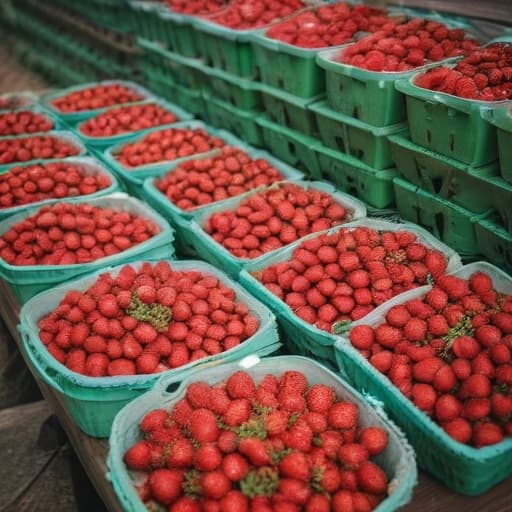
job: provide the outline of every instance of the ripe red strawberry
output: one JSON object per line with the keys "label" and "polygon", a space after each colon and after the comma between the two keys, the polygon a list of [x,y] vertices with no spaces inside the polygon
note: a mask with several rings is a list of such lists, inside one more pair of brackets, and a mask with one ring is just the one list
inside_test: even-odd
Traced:
{"label": "ripe red strawberry", "polygon": [[475,424],[473,431],[473,443],[477,448],[485,446],[497,444],[503,440],[503,431],[500,426],[492,422],[484,422]]}
{"label": "ripe red strawberry", "polygon": [[443,361],[436,357],[432,357],[423,360],[414,364],[413,369],[413,376],[418,382],[429,383],[433,382],[434,378],[437,373],[444,365]]}
{"label": "ripe red strawberry", "polygon": [[206,472],[201,475],[200,480],[200,485],[203,495],[212,499],[219,500],[228,493],[231,488],[231,482],[223,472],[217,469],[216,471]]}
{"label": "ripe red strawberry", "polygon": [[243,398],[241,399],[236,399],[231,401],[227,409],[222,417],[224,423],[231,427],[236,427],[249,420],[251,412],[251,405],[249,400]]}
{"label": "ripe red strawberry", "polygon": [[167,411],[163,409],[155,409],[146,414],[142,419],[140,423],[140,428],[143,432],[148,433],[154,430],[164,427],[169,420],[169,415]]}
{"label": "ripe red strawberry", "polygon": [[224,496],[222,498],[219,503],[221,512],[249,512],[249,501],[247,497],[241,492],[237,490],[231,490]]}
{"label": "ripe red strawberry", "polygon": [[400,330],[394,327],[390,326],[386,324],[381,324],[374,329],[375,334],[375,338],[378,343],[387,348],[392,348],[402,340],[402,334]]}
{"label": "ripe red strawberry", "polygon": [[360,325],[356,326],[350,331],[349,338],[352,345],[359,350],[367,350],[371,347],[375,340],[374,331],[370,326]]}
{"label": "ripe red strawberry", "polygon": [[171,415],[173,420],[181,427],[188,425],[190,418],[191,414],[193,410],[192,408],[186,399],[182,399],[176,403],[172,411]]}
{"label": "ripe red strawberry", "polygon": [[195,458],[194,462],[197,469],[201,471],[212,471],[218,468],[222,461],[222,455],[218,447],[214,444],[202,444],[195,452]]}
{"label": "ripe red strawberry", "polygon": [[374,456],[379,454],[386,448],[388,441],[388,435],[386,431],[381,428],[377,427],[367,427],[360,431],[358,438],[358,442],[360,443],[367,449],[370,456]]}
{"label": "ripe red strawberry", "polygon": [[483,295],[488,292],[492,290],[493,286],[492,280],[488,275],[483,272],[474,272],[470,277],[469,281],[469,285],[472,291],[479,295]]}
{"label": "ripe red strawberry", "polygon": [[316,412],[325,414],[331,407],[334,402],[335,398],[333,390],[328,386],[320,384],[314,384],[309,390],[306,396],[306,403],[309,410],[313,412]]}
{"label": "ripe red strawberry", "polygon": [[189,404],[194,408],[204,408],[209,409],[212,403],[211,396],[211,389],[210,385],[205,382],[199,381],[190,384],[187,388],[186,394],[185,396]]}
{"label": "ripe red strawberry", "polygon": [[390,325],[394,327],[403,327],[410,320],[411,316],[406,307],[402,305],[396,305],[389,309],[386,315],[386,322]]}
{"label": "ripe red strawberry", "polygon": [[347,469],[353,470],[358,468],[358,467],[369,459],[369,453],[365,446],[361,444],[353,443],[349,443],[341,446],[338,451],[338,458],[341,464]]}
{"label": "ripe red strawberry", "polygon": [[194,458],[194,448],[190,440],[181,437],[172,443],[169,449],[167,457],[167,465],[169,469],[178,468],[186,468],[192,465]]}
{"label": "ripe red strawberry", "polygon": [[225,456],[222,461],[222,469],[225,475],[232,481],[236,482],[242,480],[246,476],[249,471],[249,465],[247,461],[244,457],[237,453],[232,453]]}
{"label": "ripe red strawberry", "polygon": [[291,478],[305,481],[309,481],[311,474],[309,462],[305,454],[301,452],[293,452],[284,457],[279,464],[279,470],[281,475],[287,478]]}
{"label": "ripe red strawberry", "polygon": [[357,476],[360,488],[365,492],[378,495],[386,493],[387,489],[388,481],[386,474],[378,465],[369,461],[361,465],[357,471]]}
{"label": "ripe red strawberry", "polygon": [[161,504],[168,505],[177,498],[179,497],[182,492],[181,485],[183,481],[183,474],[180,470],[156,469],[150,475],[149,480],[149,484],[152,496]]}
{"label": "ripe red strawberry", "polygon": [[279,491],[285,499],[297,505],[303,506],[308,500],[311,494],[311,489],[308,483],[300,480],[289,478],[284,478],[279,480]]}
{"label": "ripe red strawberry", "polygon": [[200,408],[202,409],[195,409],[190,415],[188,423],[191,435],[198,441],[202,443],[212,442],[216,441],[219,435],[219,430],[217,426],[217,421],[215,415],[208,409]]}
{"label": "ripe red strawberry", "polygon": [[239,443],[239,452],[246,456],[252,464],[258,466],[262,466],[270,464],[270,458],[267,452],[264,444],[261,439],[252,437],[241,439]]}
{"label": "ripe red strawberry", "polygon": [[313,436],[313,431],[306,421],[301,418],[296,421],[290,429],[282,435],[282,439],[287,447],[292,449],[299,450],[303,452],[309,452],[312,446]]}
{"label": "ripe red strawberry", "polygon": [[255,384],[251,376],[247,373],[243,371],[237,371],[229,377],[226,383],[226,390],[231,399],[239,398],[243,398],[250,399],[254,397],[256,388]]}
{"label": "ripe red strawberry", "polygon": [[286,411],[280,410],[274,410],[264,417],[264,422],[265,428],[269,436],[277,435],[282,433],[287,430],[288,425],[289,415]]}
{"label": "ripe red strawberry", "polygon": [[297,371],[289,370],[282,374],[279,383],[279,387],[281,391],[286,390],[287,393],[294,393],[301,394],[305,392],[307,388],[307,380],[305,376],[301,372]]}
{"label": "ripe red strawberry", "polygon": [[129,448],[125,453],[124,457],[124,461],[129,468],[135,470],[146,470],[150,468],[151,462],[151,448],[150,444],[146,441],[143,440],[138,442]]}
{"label": "ripe red strawberry", "polygon": [[328,414],[328,424],[334,428],[344,430],[351,429],[357,425],[358,417],[358,410],[355,404],[348,402],[337,402],[330,407]]}

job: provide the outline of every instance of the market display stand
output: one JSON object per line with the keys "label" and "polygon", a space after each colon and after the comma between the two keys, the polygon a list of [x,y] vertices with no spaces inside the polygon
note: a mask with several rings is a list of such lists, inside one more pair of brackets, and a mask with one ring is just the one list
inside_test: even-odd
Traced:
{"label": "market display stand", "polygon": [[[92,438],[80,431],[57,393],[39,378],[29,366],[43,395],[57,416],[68,437],[75,452],[97,492],[110,512],[122,512],[122,508],[106,475],[107,471],[106,461],[108,452],[108,440]],[[422,471],[420,471],[418,484],[415,489],[413,499],[409,505],[401,509],[402,512],[453,512],[457,511],[472,512],[510,512],[512,500],[512,477],[506,480],[484,495],[477,497],[468,497],[455,494],[446,487]],[[0,280],[0,315],[17,344],[21,347],[21,340],[16,327],[18,322],[19,312],[19,305],[9,287],[4,281]]]}

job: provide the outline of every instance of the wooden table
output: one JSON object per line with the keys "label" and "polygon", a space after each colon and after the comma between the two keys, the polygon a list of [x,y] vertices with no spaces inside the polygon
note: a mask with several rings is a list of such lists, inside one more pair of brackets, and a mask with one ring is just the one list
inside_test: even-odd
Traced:
{"label": "wooden table", "polygon": [[[512,512],[512,477],[503,482],[484,495],[477,497],[464,497],[456,494],[421,470],[419,478],[411,503],[400,510],[404,512]],[[108,450],[108,441],[104,439],[96,439],[88,436],[79,430],[66,408],[58,393],[33,374],[45,398],[50,404],[65,430],[74,449],[92,483],[110,512],[120,512],[122,509],[112,488],[106,477],[106,461]],[[0,280],[0,314],[16,342],[21,346],[21,339],[16,328],[19,314],[19,306],[8,285]]]}

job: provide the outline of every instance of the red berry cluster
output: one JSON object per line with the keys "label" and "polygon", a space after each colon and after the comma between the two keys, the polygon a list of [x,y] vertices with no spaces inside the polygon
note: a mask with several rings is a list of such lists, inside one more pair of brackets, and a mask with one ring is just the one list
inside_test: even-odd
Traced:
{"label": "red berry cluster", "polygon": [[144,99],[140,93],[124,85],[118,84],[111,84],[109,85],[100,85],[87,88],[72,92],[64,96],[54,99],[51,103],[57,110],[63,113],[70,113],[103,108],[115,105],[139,101]]}
{"label": "red berry cluster", "polygon": [[467,38],[464,29],[450,29],[442,23],[420,19],[413,19],[405,23],[396,25],[389,31],[380,31],[363,38],[344,50],[337,59],[341,62],[372,71],[379,71],[402,72],[424,65],[430,62],[442,60],[451,57],[467,54],[477,48],[480,44],[475,39]]}
{"label": "red berry cluster", "polygon": [[42,207],[33,215],[15,224],[0,237],[0,257],[9,264],[21,266],[28,265],[56,265],[83,264],[124,251],[149,239],[160,232],[160,227],[151,221],[125,211],[121,211],[103,207],[95,207],[85,204],[56,203]]}
{"label": "red berry cluster", "polygon": [[218,11],[227,4],[227,0],[164,0],[164,2],[172,11],[189,15],[203,15],[212,14]]}
{"label": "red berry cluster", "polygon": [[104,173],[86,174],[81,166],[75,163],[69,163],[64,162],[52,162],[44,164],[29,165],[24,167],[20,166],[13,167],[6,172],[0,175],[0,209],[24,205],[54,198],[61,198],[92,194],[111,185],[111,179]]}
{"label": "red berry cluster", "polygon": [[51,131],[54,127],[54,123],[48,117],[43,114],[31,111],[14,111],[0,114],[0,136],[19,135],[24,134]]}
{"label": "red berry cluster", "polygon": [[485,101],[512,100],[512,44],[496,43],[485,48],[477,50],[457,63],[454,68],[444,67],[436,67],[421,74],[416,77],[414,83],[419,87],[449,94],[464,98]]}
{"label": "red berry cluster", "polygon": [[230,5],[211,21],[218,24],[226,26],[230,28],[238,30],[253,29],[267,25],[275,21],[290,15],[305,6],[302,0],[233,0]]}
{"label": "red berry cluster", "polygon": [[366,227],[358,227],[354,229],[343,228],[331,235],[322,235],[304,242],[294,251],[290,260],[274,264],[255,274],[268,290],[285,302],[298,317],[322,330],[335,333],[347,323],[362,318],[376,307],[400,293],[426,284],[429,277],[435,278],[446,272],[447,260],[441,252],[429,248],[417,239],[414,233],[406,231],[382,232]]}
{"label": "red berry cluster", "polygon": [[259,327],[259,320],[251,314],[245,304],[237,301],[234,291],[213,276],[202,272],[174,270],[167,262],[144,263],[139,271],[128,265],[124,266],[115,277],[109,273],[102,274],[92,286],[84,292],[76,290],[68,292],[56,309],[38,322],[40,339],[54,358],[74,372],[94,377],[156,373],[179,367],[193,361],[231,349],[254,335]]}
{"label": "red berry cluster", "polygon": [[388,477],[381,467],[371,459],[386,450],[389,434],[380,427],[359,425],[359,407],[352,402],[337,398],[334,389],[324,384],[309,385],[304,373],[289,369],[279,377],[267,373],[257,384],[249,374],[243,371],[234,372],[226,381],[212,385],[199,381],[189,385],[184,396],[171,410],[155,409],[144,416],[139,425],[144,438],[125,451],[124,460],[128,469],[143,472],[136,490],[148,509],[157,504],[170,512],[231,511],[242,512],[305,511],[370,511],[386,498],[388,491]]}
{"label": "red berry cluster", "polygon": [[455,441],[480,447],[500,442],[505,435],[512,436],[512,296],[497,293],[489,276],[482,272],[476,272],[467,280],[448,275],[440,277],[431,291],[424,296],[392,307],[386,315],[385,322],[374,328],[364,325],[354,327],[350,333],[350,341],[378,371],[385,374],[402,393],[443,428]]}
{"label": "red berry cluster", "polygon": [[11,110],[26,107],[32,103],[32,99],[27,97],[22,94],[8,94],[0,97],[0,110]]}
{"label": "red berry cluster", "polygon": [[214,202],[233,197],[260,186],[268,185],[284,179],[280,172],[262,158],[253,159],[243,151],[235,147],[224,147],[218,156],[209,158],[186,161],[161,178],[155,181],[155,186],[173,203],[181,209],[187,211]]}
{"label": "red berry cluster", "polygon": [[174,123],[179,119],[176,115],[161,106],[157,104],[140,104],[142,105],[125,106],[114,108],[98,115],[88,120],[80,126],[80,131],[86,135],[93,137],[109,137],[124,133],[144,130],[152,127]]}
{"label": "red berry cluster", "polygon": [[351,212],[335,201],[331,195],[315,189],[306,189],[290,182],[279,186],[270,187],[243,200],[236,209],[215,213],[206,220],[204,230],[236,257],[243,258],[255,258],[289,244],[313,232],[324,230],[351,220]]}
{"label": "red berry cluster", "polygon": [[170,128],[151,132],[135,142],[123,145],[115,157],[121,164],[127,167],[136,167],[159,162],[169,161],[209,151],[224,146],[224,141],[218,137],[212,136],[205,130],[201,128],[192,129],[180,128]]}
{"label": "red berry cluster", "polygon": [[37,159],[60,159],[80,154],[80,150],[77,146],[57,135],[36,135],[32,136],[28,136],[0,139],[0,165],[18,162],[25,162]]}
{"label": "red berry cluster", "polygon": [[279,40],[295,46],[306,48],[319,48],[340,45],[351,41],[357,32],[374,32],[378,30],[389,30],[397,23],[386,15],[385,11],[361,5],[352,6],[344,2],[340,2],[335,4],[322,6],[314,10],[301,13],[289,19],[270,28],[266,33],[266,37]]}

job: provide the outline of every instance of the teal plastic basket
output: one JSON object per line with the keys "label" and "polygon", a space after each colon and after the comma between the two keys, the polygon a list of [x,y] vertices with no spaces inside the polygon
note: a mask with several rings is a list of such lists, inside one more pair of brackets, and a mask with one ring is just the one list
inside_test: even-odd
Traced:
{"label": "teal plastic basket", "polygon": [[[54,310],[69,290],[85,290],[93,284],[99,275],[108,272],[117,275],[123,265],[102,268],[93,273],[38,295],[25,304],[21,310],[19,327],[23,340],[23,349],[30,363],[42,379],[60,394],[73,418],[81,430],[93,437],[107,437],[110,433],[113,420],[120,409],[135,398],[152,388],[156,380],[163,375],[181,379],[191,375],[201,374],[204,368],[225,362],[236,361],[250,354],[268,355],[279,347],[276,322],[272,313],[237,284],[228,278],[219,270],[202,261],[168,261],[175,270],[196,270],[214,276],[235,291],[237,299],[247,304],[251,313],[259,319],[260,327],[254,335],[230,350],[194,361],[177,369],[170,370],[162,374],[94,378],[73,372],[56,360],[47,350],[40,340],[37,324],[40,318]],[[138,259],[133,265],[136,269],[141,267],[143,261]]]}
{"label": "teal plastic basket", "polygon": [[315,113],[310,110],[309,106],[323,99],[323,95],[316,96],[312,98],[304,99],[282,91],[267,85],[262,84],[261,88],[265,112],[271,121],[299,132],[311,137],[317,138],[319,134]]}
{"label": "teal plastic basket", "polygon": [[[161,215],[169,221],[176,231],[176,247],[179,252],[195,255],[197,254],[194,248],[188,241],[188,235],[190,228],[189,220],[194,216],[200,215],[209,205],[195,208],[189,211],[184,211],[170,201],[155,185],[156,177],[145,179],[142,191],[142,197],[147,203],[152,205]],[[244,144],[236,146],[243,150],[254,159],[262,158],[266,160],[274,167],[279,170],[284,179],[289,181],[303,179],[303,174],[271,156],[270,154],[264,151],[256,150]],[[174,171],[177,166],[176,164],[169,169],[161,173],[160,177],[170,172]],[[210,205],[220,205],[229,199],[212,203]],[[200,159],[213,157],[215,153],[211,155],[200,157]]]}
{"label": "teal plastic basket", "polygon": [[482,115],[496,127],[497,133],[498,152],[499,158],[500,171],[503,178],[510,183],[512,183],[512,119],[511,115],[512,103],[509,103],[508,105],[501,108],[482,111]]}
{"label": "teal plastic basket", "polygon": [[[142,166],[136,167],[132,169],[125,167],[113,156],[120,151],[123,145],[136,142],[140,140],[150,133],[156,132],[165,129],[161,127],[155,127],[139,134],[133,135],[128,138],[122,143],[106,149],[103,153],[102,158],[119,177],[124,182],[129,186],[136,189],[141,187],[145,179],[159,174],[172,166],[191,159],[195,158],[199,155],[210,155],[211,151],[177,159],[170,161],[164,161]],[[188,121],[186,122],[176,123],[170,127],[176,129],[196,129],[201,128],[206,130],[210,135],[222,138],[227,144],[237,146],[241,141],[229,133],[222,130],[216,130],[198,121]]]}
{"label": "teal plastic basket", "polygon": [[8,110],[24,108],[28,108],[34,106],[38,101],[38,96],[32,92],[26,91],[28,92],[15,92],[3,94],[0,95],[0,103],[6,101],[8,102],[7,106],[0,107],[0,110]]}
{"label": "teal plastic basket", "polygon": [[[51,163],[65,162],[70,165],[75,165],[81,168],[85,175],[106,175],[110,179],[111,185],[106,188],[85,196],[75,196],[82,199],[92,199],[111,194],[119,190],[119,183],[112,173],[96,159],[89,157],[70,157],[70,158],[59,160],[53,160]],[[9,208],[0,208],[0,221],[12,215],[19,214],[26,210],[57,202],[60,202],[68,199],[56,198],[51,198],[25,205],[16,206]],[[41,160],[27,165],[43,165],[50,162]],[[24,163],[21,167],[28,167]],[[0,174],[7,171],[0,171]]]}
{"label": "teal plastic basket", "polygon": [[308,109],[315,113],[321,139],[324,145],[354,157],[375,170],[383,170],[394,166],[391,155],[388,138],[391,135],[407,132],[407,124],[401,123],[384,127],[376,127],[362,121],[334,111],[330,107],[325,101],[308,105]]}
{"label": "teal plastic basket", "polygon": [[[263,187],[228,200],[204,208],[200,214],[194,215],[187,234],[190,243],[200,255],[213,264],[220,268],[235,279],[244,267],[258,265],[260,261],[265,261],[273,255],[282,252],[282,248],[265,254],[257,258],[239,258],[230,253],[226,248],[216,241],[203,229],[203,225],[209,217],[215,213],[235,210],[239,205],[250,197],[266,190],[278,187],[287,182],[280,182],[267,187]],[[336,202],[344,206],[349,213],[349,222],[366,217],[366,207],[362,202],[348,195],[338,191],[331,185],[323,182],[294,181],[294,184],[306,190],[316,190],[324,192],[333,197]]]}
{"label": "teal plastic basket", "polygon": [[259,114],[256,112],[243,110],[236,107],[225,101],[210,96],[206,93],[202,93],[206,104],[206,117],[209,123],[215,126],[231,131],[243,139],[247,143],[257,146],[263,146],[263,136],[257,120]]}
{"label": "teal plastic basket", "polygon": [[55,108],[52,103],[53,101],[70,93],[79,91],[97,86],[104,86],[114,84],[123,85],[132,89],[139,93],[143,99],[154,98],[148,90],[133,82],[121,80],[109,80],[107,81],[95,82],[74,86],[56,91],[50,93],[42,96],[41,102],[44,107],[67,123],[76,123],[98,114],[110,107],[83,111],[70,113],[64,113]]}
{"label": "teal plastic basket", "polygon": [[310,235],[278,251],[265,255],[252,263],[244,265],[238,279],[242,286],[265,304],[276,314],[286,340],[287,347],[295,353],[309,357],[331,365],[335,363],[334,346],[338,336],[322,330],[306,322],[293,313],[292,309],[283,301],[273,294],[259,281],[252,274],[280,262],[289,261],[297,247],[306,240],[311,239],[327,234],[333,234],[343,228],[352,229],[363,226],[382,231],[409,231],[415,233],[420,241],[431,248],[441,251],[447,259],[447,271],[452,272],[458,270],[461,266],[461,261],[457,253],[442,243],[425,230],[415,224],[403,223],[396,223],[370,218],[366,218],[322,232]]}
{"label": "teal plastic basket", "polygon": [[174,50],[174,43],[171,31],[161,15],[163,9],[160,3],[137,0],[128,0],[128,5],[132,15],[132,24],[134,28],[135,34],[149,41],[156,42],[166,48]]}
{"label": "teal plastic basket", "polygon": [[[98,259],[92,262],[82,264],[62,265],[38,265],[22,266],[10,265],[0,258],[0,277],[9,283],[13,291],[21,303],[25,303],[29,299],[38,293],[80,275],[90,273],[109,265],[126,263],[144,258],[174,258],[174,250],[173,246],[174,232],[165,219],[148,206],[138,200],[123,193],[115,193],[110,195],[91,199],[83,198],[69,199],[65,202],[80,203],[98,207],[109,207],[139,215],[144,218],[151,220],[161,227],[161,231],[150,239],[120,253]],[[11,216],[0,222],[0,236],[17,223],[39,211],[39,207],[32,207],[19,214]]]}
{"label": "teal plastic basket", "polygon": [[504,102],[486,102],[461,98],[451,95],[422,88],[414,85],[416,74],[411,77],[399,80],[395,84],[396,89],[406,95],[407,115],[411,138],[414,143],[472,166],[481,166],[498,159],[496,127],[489,123],[482,115],[482,111],[494,108]]}
{"label": "teal plastic basket", "polygon": [[[290,356],[280,356],[261,359],[254,357],[248,357],[238,362],[203,370],[199,375],[192,375],[185,377],[162,376],[153,389],[128,405],[116,416],[109,442],[109,454],[107,462],[109,472],[108,476],[125,512],[142,512],[146,510],[136,491],[123,459],[125,451],[141,438],[139,424],[143,416],[150,411],[157,408],[170,409],[185,393],[187,386],[200,379],[211,384],[223,381],[231,374],[240,369],[248,372],[257,383],[267,374],[281,375],[285,370],[295,370],[303,372],[310,385],[324,384],[333,388],[338,398],[355,403],[359,410],[359,423],[361,427],[376,426],[384,429],[388,434],[388,447],[374,459],[385,471],[389,479],[389,496],[375,508],[375,512],[391,512],[409,502],[417,479],[417,473],[414,453],[401,431],[388,418],[381,408],[368,402],[368,398],[357,392],[337,375],[314,361],[302,357]],[[167,391],[171,386],[176,391]]]}
{"label": "teal plastic basket", "polygon": [[487,214],[476,214],[452,202],[430,193],[400,178],[394,178],[393,182],[395,190],[397,208],[402,218],[420,225],[426,228],[436,236],[463,256],[471,257],[479,254],[479,250],[476,242],[475,225],[479,220],[485,218]]}
{"label": "teal plastic basket", "polygon": [[[356,389],[368,393],[382,401],[387,412],[403,429],[416,452],[419,465],[434,475],[451,489],[459,493],[469,495],[480,495],[512,474],[512,438],[508,438],[498,444],[477,449],[455,441],[439,426],[409,400],[382,374],[373,368],[369,362],[352,346],[347,338],[341,338],[335,345],[336,357],[340,371]],[[508,294],[512,293],[512,280],[507,274],[485,262],[478,262],[463,267],[453,274],[466,279],[475,271],[484,271],[492,278],[495,289]],[[393,305],[400,304],[417,297],[423,297],[432,287],[427,286],[406,293],[384,304],[362,320],[352,325],[370,325],[374,327],[382,322],[387,312]]]}
{"label": "teal plastic basket", "polygon": [[364,201],[372,207],[380,209],[390,207],[395,204],[395,194],[393,186],[393,179],[399,175],[396,169],[377,170],[364,164],[358,159],[317,143],[314,147],[318,159],[321,178],[334,184],[337,188],[355,196]]}
{"label": "teal plastic basket", "polygon": [[404,178],[431,194],[443,199],[449,200],[477,214],[481,214],[495,212],[499,215],[502,226],[512,233],[512,185],[504,181],[498,174],[498,167],[496,163],[478,168],[472,168],[457,161],[425,149],[400,136],[390,137],[391,150],[398,169]]}
{"label": "teal plastic basket", "polygon": [[[115,136],[103,137],[95,137],[86,135],[82,132],[82,128],[85,123],[97,116],[94,116],[79,123],[75,128],[75,132],[87,146],[98,148],[105,148],[122,143],[136,135],[142,135],[149,130],[141,130],[121,133]],[[176,122],[150,128],[158,128],[162,129],[173,126],[177,123],[187,121],[193,119],[192,115],[176,105],[163,100],[147,100],[143,102],[130,104],[130,106],[145,105],[151,104],[160,106],[168,112],[175,114],[177,118]],[[125,108],[124,104],[105,110],[102,114],[110,111]]]}
{"label": "teal plastic basket", "polygon": [[[407,120],[405,95],[395,88],[395,82],[400,79],[407,78],[430,67],[439,65],[439,62],[419,67],[407,72],[374,72],[339,62],[333,59],[342,57],[344,50],[352,44],[319,52],[316,58],[317,64],[325,70],[326,91],[328,104],[333,110],[378,127],[393,125]],[[440,62],[454,61],[452,59],[448,59]]]}
{"label": "teal plastic basket", "polygon": [[[48,132],[33,134],[27,134],[15,136],[0,137],[0,140],[7,140],[33,137],[38,136],[57,138],[63,140],[77,148],[79,152],[72,157],[84,156],[87,152],[87,149],[78,137],[72,131],[50,131]],[[27,165],[42,161],[40,159],[31,160],[22,162],[18,161],[11,162],[0,166],[0,173],[16,165]],[[43,160],[47,162],[55,161],[60,159],[49,158]]]}
{"label": "teal plastic basket", "polygon": [[273,155],[305,173],[306,176],[315,179],[321,179],[320,167],[317,153],[314,148],[318,145],[317,139],[305,135],[271,121],[264,116],[259,116],[256,121],[262,130],[263,144]]}
{"label": "teal plastic basket", "polygon": [[512,234],[494,222],[492,218],[476,221],[475,228],[476,244],[480,253],[487,258],[490,262],[512,274]]}

